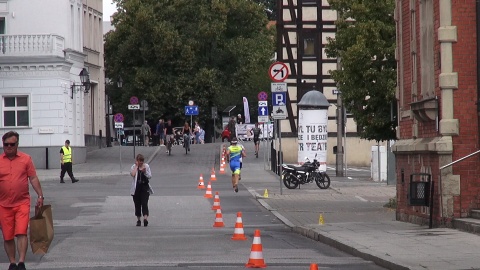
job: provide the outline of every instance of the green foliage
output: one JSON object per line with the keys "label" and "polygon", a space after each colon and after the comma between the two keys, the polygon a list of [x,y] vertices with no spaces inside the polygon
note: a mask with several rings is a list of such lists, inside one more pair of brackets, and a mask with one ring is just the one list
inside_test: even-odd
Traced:
{"label": "green foliage", "polygon": [[395,37],[396,31],[395,27],[394,14],[395,0],[380,1],[372,0],[329,0],[330,5],[338,12],[339,16],[336,22],[337,32],[334,39],[329,38],[326,48],[327,57],[337,57],[341,58],[342,70],[331,71],[332,76],[337,83],[342,94],[343,101],[347,109],[353,116],[360,129],[360,136],[365,139],[380,141],[395,139],[396,121],[392,121],[391,107],[395,102],[396,71],[395,48]]}
{"label": "green foliage", "polygon": [[201,114],[199,118],[203,122],[210,119],[210,107],[215,106],[220,110],[230,105],[241,106],[243,95],[252,100],[260,90],[268,89],[268,70],[274,50],[273,31],[266,28],[268,21],[261,5],[250,1],[206,0],[114,0],[119,9],[113,20],[114,30],[105,35],[105,64],[108,78],[115,78],[121,76],[124,82],[123,89],[108,90],[116,111],[127,113],[127,106],[131,95],[148,101],[150,110],[146,118],[154,119],[172,117],[179,125],[184,118],[184,107],[191,99],[199,106]]}

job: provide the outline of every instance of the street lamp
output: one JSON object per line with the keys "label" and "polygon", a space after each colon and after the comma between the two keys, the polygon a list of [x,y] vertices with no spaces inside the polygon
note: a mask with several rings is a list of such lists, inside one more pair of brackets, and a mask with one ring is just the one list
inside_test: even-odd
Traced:
{"label": "street lamp", "polygon": [[86,94],[89,92],[91,84],[90,86],[90,84],[89,73],[86,68],[83,68],[79,75],[82,84],[75,84],[75,83],[71,85],[71,99],[73,99],[73,95],[79,91],[84,91],[85,95]]}

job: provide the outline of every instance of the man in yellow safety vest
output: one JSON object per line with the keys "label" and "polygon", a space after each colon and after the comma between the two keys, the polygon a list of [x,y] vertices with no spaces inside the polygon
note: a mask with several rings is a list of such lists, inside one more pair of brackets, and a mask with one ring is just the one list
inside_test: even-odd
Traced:
{"label": "man in yellow safety vest", "polygon": [[73,183],[80,181],[74,177],[72,169],[73,160],[72,157],[72,149],[70,146],[70,141],[66,139],[65,144],[61,149],[60,152],[61,164],[60,183],[65,183],[63,179],[65,175],[65,172],[67,172]]}

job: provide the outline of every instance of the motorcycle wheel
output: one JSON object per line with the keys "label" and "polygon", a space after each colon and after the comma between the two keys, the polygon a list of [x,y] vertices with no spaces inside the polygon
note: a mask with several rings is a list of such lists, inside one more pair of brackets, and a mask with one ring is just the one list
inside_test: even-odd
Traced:
{"label": "motorcycle wheel", "polygon": [[297,188],[299,184],[297,180],[296,179],[292,177],[290,173],[285,173],[287,174],[282,174],[282,177],[284,185],[289,189],[293,189]]}
{"label": "motorcycle wheel", "polygon": [[320,189],[328,189],[330,185],[331,182],[329,176],[325,173],[317,173],[316,178],[315,176],[315,181],[317,185]]}

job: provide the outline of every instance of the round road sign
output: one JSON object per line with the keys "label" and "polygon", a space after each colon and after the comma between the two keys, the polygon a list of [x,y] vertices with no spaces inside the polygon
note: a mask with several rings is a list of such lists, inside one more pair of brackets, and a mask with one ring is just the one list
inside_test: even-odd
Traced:
{"label": "round road sign", "polygon": [[130,99],[130,104],[133,105],[139,104],[139,100],[136,96],[132,96]]}
{"label": "round road sign", "polygon": [[190,100],[188,103],[189,106],[193,106],[194,105],[194,101]]}
{"label": "round road sign", "polygon": [[268,98],[268,94],[266,92],[262,91],[263,92],[258,93],[257,97],[259,101],[266,101]]}
{"label": "round road sign", "polygon": [[269,69],[269,75],[271,79],[275,82],[282,82],[286,80],[289,74],[289,70],[286,64],[281,62],[276,62],[272,64]]}
{"label": "round road sign", "polygon": [[114,115],[114,121],[117,122],[122,122],[124,121],[124,117],[123,114],[119,113],[118,113]]}

